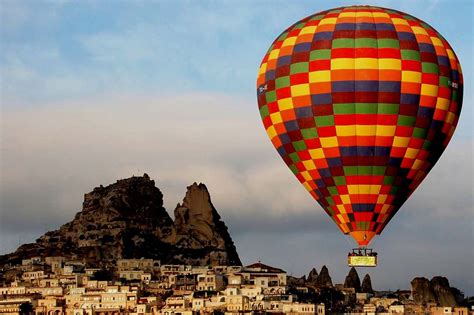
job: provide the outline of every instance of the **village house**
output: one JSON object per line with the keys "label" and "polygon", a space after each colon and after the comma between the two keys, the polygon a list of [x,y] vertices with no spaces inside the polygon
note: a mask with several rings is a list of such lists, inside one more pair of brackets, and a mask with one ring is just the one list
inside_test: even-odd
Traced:
{"label": "village house", "polygon": [[36,279],[37,280],[41,279],[45,277],[44,271],[43,270],[40,270],[36,271],[32,271],[24,272],[22,276],[22,279],[27,282],[36,283],[37,283]]}
{"label": "village house", "polygon": [[166,301],[166,303],[160,311],[159,314],[164,315],[179,315],[177,314],[186,315],[193,315],[191,297],[189,296],[172,296],[174,297],[169,297]]}
{"label": "village house", "polygon": [[56,315],[63,314],[64,310],[63,305],[64,300],[55,298],[56,297],[47,297],[49,298],[38,299],[37,304],[35,311],[35,315]]}
{"label": "village house", "polygon": [[26,287],[24,286],[11,286],[9,287],[0,287],[0,295],[9,296],[21,295],[25,295],[26,293]]}
{"label": "village house", "polygon": [[[18,314],[21,307],[31,307],[35,315],[79,315],[120,314],[147,315],[209,314],[214,312],[226,314],[249,314],[256,313],[304,315],[324,315],[326,311],[324,304],[311,304],[297,298],[314,292],[314,288],[301,285],[288,287],[286,271],[259,262],[245,267],[169,265],[157,266],[155,260],[139,259],[121,260],[116,263],[124,269],[114,271],[114,281],[91,280],[97,271],[102,269],[90,267],[86,268],[82,262],[66,261],[60,257],[51,257],[42,261],[38,259],[23,261],[21,266],[16,266],[16,280],[0,288],[0,314]],[[433,303],[421,304],[414,301],[408,292],[402,292],[401,299],[398,295],[377,293],[375,297],[371,294],[357,292],[352,288],[339,287],[347,299],[353,299],[350,314],[395,314],[418,313],[438,315],[474,315],[473,311],[465,307],[440,307]],[[56,273],[50,267],[56,263]]]}
{"label": "village house", "polygon": [[151,274],[149,273],[147,273],[142,270],[128,270],[126,271],[120,271],[119,276],[120,279],[123,279],[129,281],[142,281],[142,279],[145,279],[149,281],[151,278]]}
{"label": "village house", "polygon": [[45,264],[51,267],[52,272],[56,274],[57,273],[61,273],[62,271],[63,265],[65,261],[65,257],[59,256],[50,256],[45,258]]}
{"label": "village house", "polygon": [[211,291],[220,291],[224,289],[225,285],[224,283],[224,279],[223,275],[214,273],[215,272],[207,272],[207,273],[199,275],[197,278],[197,290],[204,291],[204,290]]}
{"label": "village house", "polygon": [[160,262],[157,260],[149,259],[145,259],[141,258],[143,259],[121,259],[117,260],[116,266],[119,271],[124,271],[139,270],[151,272],[155,267],[158,268],[160,267]]}
{"label": "village house", "polygon": [[197,277],[199,277],[195,274],[176,274],[174,275],[170,275],[169,277],[170,285],[175,291],[179,291],[178,295],[181,294],[189,294],[193,291],[196,290],[197,281]]}
{"label": "village house", "polygon": [[56,287],[32,287],[26,288],[26,294],[32,294],[36,293],[41,295],[44,296],[59,296],[57,297],[63,296],[64,292],[64,291],[63,287],[58,286]]}
{"label": "village house", "polygon": [[161,275],[178,274],[187,274],[191,273],[192,269],[192,266],[188,265],[161,265],[160,267],[160,271]]}
{"label": "village house", "polygon": [[433,315],[469,315],[473,313],[474,313],[474,312],[469,312],[468,308],[466,307],[436,307],[436,306],[430,308],[430,314]]}
{"label": "village house", "polygon": [[20,306],[25,303],[33,305],[34,299],[34,297],[28,297],[24,296],[26,297],[18,297],[12,298],[0,299],[0,314],[7,315],[15,315],[19,314],[20,310]]}
{"label": "village house", "polygon": [[276,294],[278,295],[285,294],[286,290],[286,281],[287,277],[286,272],[280,269],[265,265],[259,262],[245,267],[240,273],[242,275],[241,282],[242,285],[256,285],[262,287],[264,294]]}

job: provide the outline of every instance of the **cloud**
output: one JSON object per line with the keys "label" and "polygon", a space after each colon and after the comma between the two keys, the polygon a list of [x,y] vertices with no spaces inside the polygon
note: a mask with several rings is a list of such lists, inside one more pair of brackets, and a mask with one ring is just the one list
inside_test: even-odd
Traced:
{"label": "cloud", "polygon": [[[77,4],[46,2],[28,3],[11,1],[1,6],[3,49],[0,66],[2,90],[1,135],[0,252],[6,252],[70,220],[80,209],[84,193],[101,184],[108,185],[117,179],[148,172],[164,193],[166,209],[171,212],[184,196],[186,186],[195,181],[206,183],[216,207],[229,227],[243,260],[248,263],[261,259],[299,276],[314,266],[329,265],[336,282],[343,281],[346,271],[344,253],[355,243],[343,236],[286,167],[268,140],[257,113],[254,89],[256,69],[270,43],[283,29],[302,17],[328,8],[327,4],[305,2],[288,7],[285,2],[244,2],[237,6],[232,3],[188,3],[184,6],[163,2],[152,3],[124,2],[113,8],[94,1]],[[473,169],[472,106],[466,103],[455,137],[438,164],[374,244],[381,253],[381,267],[372,271],[375,288],[409,287],[407,276],[445,274],[457,286],[474,293],[474,282],[469,264],[474,258],[472,249],[473,231]],[[467,9],[459,11],[446,1],[420,5],[412,1],[369,1],[370,3],[398,9],[422,18],[434,26],[450,40],[463,63],[466,82],[472,82],[472,27],[468,24],[471,2],[463,2]],[[447,14],[434,17],[427,15],[426,6]],[[472,89],[466,88],[465,101],[472,99]],[[457,13],[459,23],[453,23],[449,13]],[[352,5],[347,1],[339,1],[330,6]]]}
{"label": "cloud", "polygon": [[[222,95],[197,94],[180,96],[172,98],[133,97],[72,104],[42,106],[38,109],[7,110],[3,112],[3,189],[8,197],[2,205],[8,208],[21,208],[18,204],[23,204],[25,215],[35,208],[41,208],[29,215],[42,215],[55,210],[62,213],[78,208],[80,194],[91,189],[93,185],[106,184],[116,179],[144,172],[150,173],[164,191],[168,209],[173,210],[175,204],[182,199],[186,186],[194,181],[205,182],[211,191],[214,201],[219,208],[231,209],[238,215],[261,217],[280,216],[314,212],[314,202],[285,166],[267,139],[256,109],[252,112],[246,104],[247,100],[238,100]],[[29,205],[22,195],[22,191],[38,191]],[[61,197],[65,192],[69,197],[72,190],[78,194],[69,204]],[[76,186],[78,182],[89,184],[80,188]],[[60,194],[51,193],[59,188]],[[43,198],[44,204],[36,204]],[[70,178],[78,178],[73,183]]]}
{"label": "cloud", "polygon": [[[5,109],[2,113],[2,143],[1,224],[2,252],[13,250],[18,244],[18,236],[26,232],[21,241],[31,240],[43,233],[71,220],[74,214],[80,210],[84,193],[101,184],[106,185],[118,179],[148,172],[163,192],[166,209],[171,213],[184,196],[186,187],[195,181],[205,183],[210,191],[213,202],[225,221],[245,262],[262,259],[286,269],[295,275],[302,274],[314,266],[330,265],[337,283],[345,276],[344,253],[353,246],[353,241],[344,236],[288,170],[268,140],[260,121],[254,101],[220,94],[199,93],[178,95],[174,97],[150,96],[114,96],[56,104],[45,104],[36,108]],[[466,250],[472,241],[472,142],[455,137],[438,164],[374,244],[381,253],[383,267],[373,273],[378,287],[395,286],[408,287],[409,280],[398,262],[401,257],[414,266],[410,275],[443,273],[464,290],[472,292],[474,280],[465,276],[469,269],[465,261],[472,261],[474,253]],[[385,274],[383,270],[402,275],[403,279]]]}
{"label": "cloud", "polygon": [[[271,196],[278,193],[278,185],[287,178],[295,185],[297,180],[287,171],[267,140],[256,111],[250,114],[244,101],[223,96],[202,94],[181,96],[165,99],[136,97],[61,105],[47,105],[37,108],[4,110],[2,117],[3,166],[2,190],[7,198],[3,199],[2,209],[13,208],[17,211],[6,210],[4,219],[12,220],[18,215],[47,221],[52,217],[65,221],[79,207],[82,193],[91,190],[93,185],[106,184],[119,178],[145,172],[150,173],[165,191],[168,208],[172,210],[175,204],[183,198],[185,187],[195,181],[203,181],[209,186],[217,203],[222,207],[228,207],[243,198],[254,200],[244,208],[234,210],[249,213],[259,208],[271,208],[280,213],[287,207],[299,209],[302,203],[291,194],[272,201]],[[291,191],[305,196],[305,190],[297,186]],[[70,196],[73,192],[78,195],[70,200],[63,195]],[[236,185],[222,186],[222,182],[230,182]],[[24,192],[28,192],[30,198],[24,198]],[[310,203],[312,198],[306,197],[306,203]],[[166,192],[168,184],[172,189]]]}

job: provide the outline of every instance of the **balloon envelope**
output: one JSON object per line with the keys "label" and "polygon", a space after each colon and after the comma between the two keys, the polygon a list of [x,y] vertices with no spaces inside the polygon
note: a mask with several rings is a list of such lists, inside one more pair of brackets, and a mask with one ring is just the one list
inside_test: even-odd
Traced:
{"label": "balloon envelope", "polygon": [[408,14],[384,8],[365,6],[353,6],[329,10],[309,16],[288,28],[274,41],[262,61],[257,80],[258,105],[264,126],[271,141],[285,162],[298,179],[345,234],[350,234],[361,247],[367,245],[376,234],[380,234],[390,220],[425,177],[438,160],[452,136],[459,117],[462,101],[463,81],[459,61],[447,41],[428,24]]}

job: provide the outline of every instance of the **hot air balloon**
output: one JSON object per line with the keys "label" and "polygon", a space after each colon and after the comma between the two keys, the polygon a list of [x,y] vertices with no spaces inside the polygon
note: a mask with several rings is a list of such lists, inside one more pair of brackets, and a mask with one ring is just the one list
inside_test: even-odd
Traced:
{"label": "hot air balloon", "polygon": [[408,14],[389,9],[370,6],[352,6],[333,9],[308,16],[288,28],[275,39],[261,62],[257,82],[258,105],[263,124],[273,145],[295,176],[343,232],[352,236],[360,248],[365,249],[373,238],[380,233],[437,162],[450,140],[457,124],[462,105],[463,79],[459,61],[449,43],[433,28],[426,23]]}

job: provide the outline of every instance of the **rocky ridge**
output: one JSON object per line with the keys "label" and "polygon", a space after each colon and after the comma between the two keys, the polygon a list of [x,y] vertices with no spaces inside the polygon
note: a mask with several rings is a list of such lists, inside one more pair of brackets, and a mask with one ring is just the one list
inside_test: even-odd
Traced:
{"label": "rocky ridge", "polygon": [[227,228],[211,202],[210,195],[205,185],[195,183],[187,188],[187,192],[182,204],[178,204],[174,212],[175,220],[173,221],[163,206],[163,195],[148,175],[146,175],[120,180],[106,187],[95,187],[92,192],[85,194],[82,211],[76,214],[72,221],[63,225],[57,230],[48,232],[31,244],[22,245],[13,253],[0,257],[0,264],[20,262],[24,259],[35,256],[64,256],[70,259],[82,261],[90,265],[108,265],[121,258],[151,258],[159,260],[163,263],[176,263],[198,265],[242,265]]}

